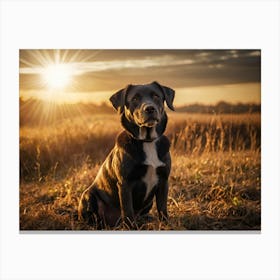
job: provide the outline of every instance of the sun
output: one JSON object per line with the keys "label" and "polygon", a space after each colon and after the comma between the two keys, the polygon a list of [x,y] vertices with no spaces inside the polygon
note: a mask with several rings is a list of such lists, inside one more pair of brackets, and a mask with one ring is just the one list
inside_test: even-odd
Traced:
{"label": "sun", "polygon": [[[84,79],[87,84],[88,80],[83,78],[83,74],[92,73],[95,67],[91,68],[91,62],[100,51],[92,52],[85,51],[86,53],[81,50],[62,50],[58,49],[50,50],[46,49],[38,50],[21,50],[20,55],[24,53],[24,55],[20,57],[20,74],[24,74],[25,79],[28,74],[31,76],[26,80],[29,88],[21,95],[29,95],[30,97],[34,97],[39,100],[46,100],[50,103],[73,103],[81,98],[81,94],[80,89],[81,83]],[[87,90],[85,92],[87,96],[92,96]]]}
{"label": "sun", "polygon": [[66,88],[71,83],[73,74],[73,70],[71,66],[71,64],[63,63],[56,63],[52,64],[46,65],[41,74],[44,84],[50,89],[61,89],[59,90]]}

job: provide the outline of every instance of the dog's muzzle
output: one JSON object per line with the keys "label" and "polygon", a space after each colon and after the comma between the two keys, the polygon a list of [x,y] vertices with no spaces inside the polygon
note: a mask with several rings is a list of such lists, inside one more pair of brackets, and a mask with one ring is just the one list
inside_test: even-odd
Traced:
{"label": "dog's muzzle", "polygon": [[142,126],[152,127],[156,125],[159,121],[159,113],[155,106],[149,104],[145,104],[147,105],[144,105],[141,111],[143,112],[141,112],[143,123],[142,121]]}

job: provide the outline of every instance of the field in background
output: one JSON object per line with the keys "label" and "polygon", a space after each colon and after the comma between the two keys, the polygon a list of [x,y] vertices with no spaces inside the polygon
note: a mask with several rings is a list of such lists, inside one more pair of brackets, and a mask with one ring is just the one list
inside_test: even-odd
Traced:
{"label": "field in background", "polygon": [[[168,203],[168,208],[170,217],[169,224],[158,222],[155,207],[151,210],[152,219],[139,221],[139,229],[156,230],[166,229],[181,230],[221,230],[260,229],[261,221],[261,182],[260,161],[261,133],[260,114],[203,114],[169,113],[169,123],[166,133],[171,141],[172,165]],[[94,179],[99,167],[114,144],[114,140],[121,129],[117,114],[99,114],[93,115],[88,114],[70,119],[63,119],[51,125],[46,124],[30,126],[26,125],[20,126],[20,230],[68,230],[95,229],[77,220],[77,210],[78,200],[82,192]]]}

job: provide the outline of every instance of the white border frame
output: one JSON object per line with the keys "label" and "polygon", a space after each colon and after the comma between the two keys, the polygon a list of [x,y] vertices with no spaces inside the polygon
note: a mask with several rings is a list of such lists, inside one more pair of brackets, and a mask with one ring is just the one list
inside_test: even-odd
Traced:
{"label": "white border frame", "polygon": [[[0,211],[1,218],[0,261],[0,279],[186,279],[279,279],[279,221],[279,98],[279,1],[144,1],[140,2],[118,1],[14,1],[1,1],[1,112],[1,170]],[[153,48],[214,49],[253,48],[262,49],[262,234],[159,234],[20,234],[18,226],[18,202],[19,198],[18,159],[18,51],[22,48]]]}

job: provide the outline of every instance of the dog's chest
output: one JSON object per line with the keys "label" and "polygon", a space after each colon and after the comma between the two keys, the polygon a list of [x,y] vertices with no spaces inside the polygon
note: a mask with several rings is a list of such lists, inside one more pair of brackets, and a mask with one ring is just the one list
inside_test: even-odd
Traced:
{"label": "dog's chest", "polygon": [[143,145],[143,150],[145,154],[145,159],[144,164],[148,166],[145,176],[142,179],[146,186],[146,193],[144,199],[146,199],[151,191],[158,182],[158,176],[156,171],[157,167],[166,165],[161,161],[159,160],[156,145],[156,141],[151,141],[153,142],[145,142]]}

